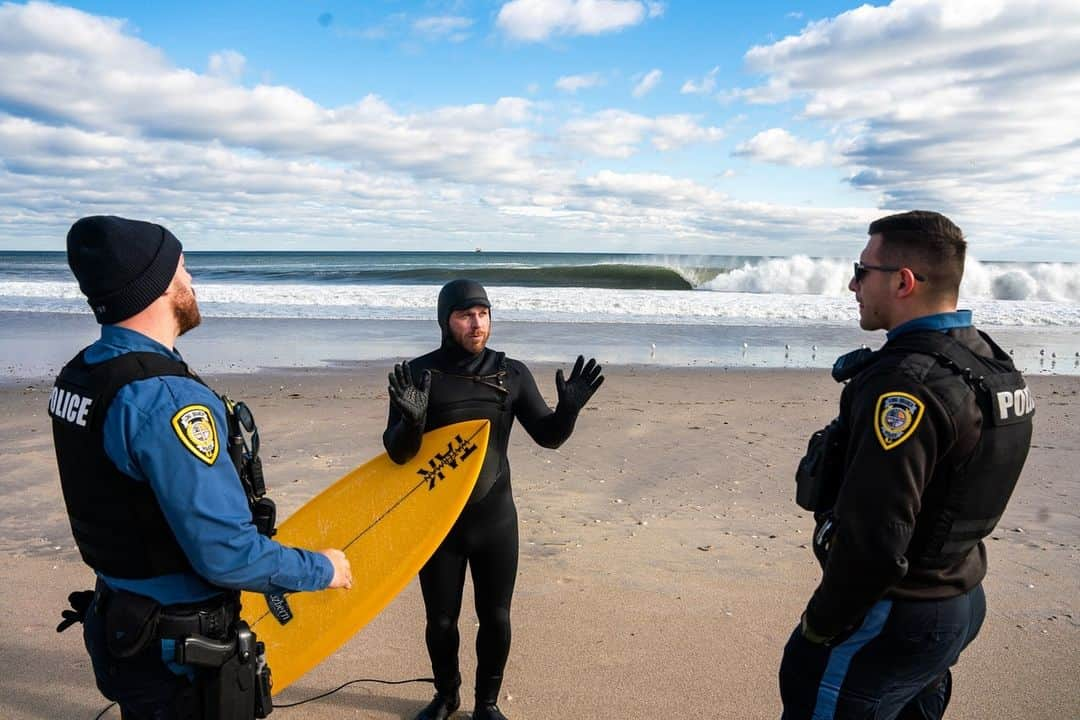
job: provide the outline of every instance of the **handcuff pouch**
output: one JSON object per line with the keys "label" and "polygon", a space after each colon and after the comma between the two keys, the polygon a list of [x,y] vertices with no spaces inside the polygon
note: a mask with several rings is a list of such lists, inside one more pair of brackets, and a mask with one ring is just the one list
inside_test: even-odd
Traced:
{"label": "handcuff pouch", "polygon": [[806,453],[800,461],[796,473],[796,503],[804,509],[817,512],[831,509],[836,500],[842,475],[843,456],[846,448],[846,434],[838,417],[824,428],[814,433],[809,440]]}

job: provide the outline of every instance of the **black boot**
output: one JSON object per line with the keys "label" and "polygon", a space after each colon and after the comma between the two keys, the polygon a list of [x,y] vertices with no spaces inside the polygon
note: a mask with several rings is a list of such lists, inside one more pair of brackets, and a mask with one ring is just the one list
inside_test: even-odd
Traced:
{"label": "black boot", "polygon": [[507,720],[498,707],[497,703],[503,678],[502,674],[493,674],[486,671],[482,668],[478,668],[476,679],[474,710],[472,714],[472,720]]}
{"label": "black boot", "polygon": [[437,692],[432,700],[415,718],[415,720],[446,720],[457,710],[460,705],[460,698],[458,693],[455,689],[452,693],[447,693]]}
{"label": "black boot", "polygon": [[498,707],[494,702],[486,703],[477,702],[477,703],[472,715],[472,720],[509,720],[502,713]]}

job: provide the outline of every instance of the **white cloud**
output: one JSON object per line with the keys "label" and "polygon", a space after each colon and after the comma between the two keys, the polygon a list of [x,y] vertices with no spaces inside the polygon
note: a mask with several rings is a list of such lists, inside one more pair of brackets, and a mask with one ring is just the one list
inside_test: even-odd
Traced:
{"label": "white cloud", "polygon": [[715,142],[723,137],[723,132],[719,127],[702,127],[692,115],[669,115],[649,117],[620,110],[605,110],[588,117],[571,120],[564,125],[560,133],[564,143],[579,151],[603,157],[616,158],[627,158],[637,153],[641,145],[647,140],[659,151],[669,151],[689,144],[705,142]]}
{"label": "white cloud", "polygon": [[469,18],[460,16],[430,16],[416,20],[413,24],[414,31],[429,38],[446,38],[454,42],[461,42],[468,38],[468,30],[473,26],[473,20]]}
{"label": "white cloud", "polygon": [[[515,96],[484,103],[405,109],[373,94],[330,108],[292,88],[268,83],[245,88],[225,71],[217,75],[181,68],[119,21],[42,3],[0,5],[0,223],[0,247],[58,248],[73,218],[99,212],[162,220],[191,248],[407,248],[458,247],[623,250],[785,254],[804,250],[810,239],[819,253],[857,251],[868,221],[885,212],[870,208],[813,208],[737,200],[708,183],[739,192],[743,183],[726,182],[722,156],[709,183],[648,171],[650,159],[635,155],[716,142],[724,133],[693,114],[648,116],[613,109],[564,121],[560,108]],[[985,167],[943,129],[942,139],[928,135],[930,107],[915,103],[882,119],[871,111],[878,99],[861,104],[828,76],[845,68],[810,68],[824,80],[814,86],[785,64],[811,61],[794,56],[762,71],[766,80],[805,100],[803,111],[835,129],[830,146],[852,169],[852,183],[916,197],[931,190],[983,207],[990,201],[982,197],[998,151],[970,113],[964,124],[990,157]],[[982,212],[956,218],[970,235],[999,244],[1019,238],[1045,256],[1077,227],[1077,212],[1029,207],[981,226]],[[1023,95],[1001,92],[1001,109],[993,113],[985,98],[968,98],[1009,146],[1008,117],[1024,128],[1035,111],[1012,104]],[[1080,94],[1067,73],[1059,73],[1052,94],[1037,72],[1035,82],[1055,123],[1076,115],[1072,99]],[[1016,186],[1048,187],[1046,154],[1035,153],[1008,166]],[[1014,65],[1018,73],[1045,59],[1022,42]],[[1075,174],[1075,157],[1067,146],[1057,153],[1060,175]],[[867,48],[829,38],[855,61]],[[1067,64],[1072,56],[1053,43],[1046,49]],[[220,52],[218,71],[241,68]],[[948,175],[937,171],[945,164],[972,170]],[[963,27],[972,16],[954,13],[949,22]],[[896,92],[886,61],[883,88]],[[868,99],[876,89],[855,75]],[[1075,208],[1075,190],[1058,195]],[[394,32],[407,33],[412,25],[401,19]],[[886,163],[883,146],[897,155]]]}
{"label": "white cloud", "polygon": [[30,117],[42,117],[88,129],[152,138],[215,141],[274,154],[321,157],[423,176],[459,177],[462,181],[532,182],[540,170],[531,159],[534,134],[528,127],[530,100],[505,97],[493,104],[444,108],[403,115],[377,96],[370,95],[351,105],[326,109],[289,87],[266,85],[244,88],[226,78],[200,74],[170,65],[156,49],[124,33],[120,22],[88,16],[76,10],[45,5],[0,6],[0,96],[0,107],[17,107]]}
{"label": "white cloud", "polygon": [[639,24],[647,17],[655,17],[663,13],[663,5],[659,3],[645,3],[638,0],[511,0],[500,8],[496,22],[497,26],[514,39],[533,42],[545,40],[553,35],[596,35],[617,31]]}
{"label": "white cloud", "polygon": [[783,238],[790,242],[801,242],[809,238],[838,237],[864,237],[867,224],[877,211],[842,208],[827,209],[782,207],[774,204],[738,201],[723,193],[691,181],[656,173],[621,173],[605,170],[588,177],[575,187],[576,197],[562,206],[567,211],[602,214],[612,226],[626,228],[629,233],[646,232],[660,228],[675,242],[698,237],[710,237],[714,251],[718,243],[732,242],[744,253],[765,252],[770,245],[777,252],[776,238]]}
{"label": "white cloud", "polygon": [[896,0],[883,8],[866,5],[829,19],[810,23],[798,34],[748,51],[745,58],[750,71],[767,76],[764,85],[740,93],[751,102],[801,101],[804,115],[833,125],[839,161],[848,168],[852,185],[878,193],[881,206],[903,208],[921,206],[958,212],[999,225],[1020,206],[1026,213],[1056,200],[1076,204],[1080,172],[1080,147],[1076,127],[1080,106],[1080,7],[1071,0],[1042,0],[975,2],[964,0]]}
{"label": "white cloud", "polygon": [[[0,245],[55,247],[73,218],[97,212],[159,219],[180,235],[189,247],[445,247],[449,237],[489,246],[518,240],[533,247],[586,244],[592,248],[647,248],[661,238],[667,248],[701,249],[696,243],[735,239],[734,225],[745,222],[747,230],[738,234],[740,246],[766,239],[768,227],[811,226],[797,210],[776,206],[738,208],[713,191],[681,178],[625,178],[610,170],[580,182],[574,162],[543,156],[537,148],[550,141],[532,129],[539,108],[522,98],[404,113],[374,95],[339,108],[324,108],[291,88],[265,85],[249,89],[171,65],[156,49],[129,35],[122,24],[60,7],[0,6],[0,108]],[[610,110],[553,135],[555,142],[580,143],[610,157],[631,154],[647,143],[660,150],[719,139],[721,131],[684,115],[649,117]],[[768,217],[785,218],[794,213],[799,222],[764,221]]]}
{"label": "white cloud", "polygon": [[773,128],[757,134],[749,140],[738,145],[733,153],[737,156],[743,156],[768,163],[801,167],[813,167],[825,164],[827,157],[825,141],[806,141],[792,135],[786,130],[779,128]]}
{"label": "white cloud", "polygon": [[554,86],[559,90],[570,93],[575,93],[579,90],[594,87],[602,83],[602,79],[599,73],[584,74],[564,76],[557,79]]}
{"label": "white cloud", "polygon": [[582,185],[594,193],[605,196],[610,195],[631,199],[653,205],[659,205],[676,207],[685,205],[688,201],[696,203],[709,203],[724,202],[727,198],[722,194],[705,188],[689,180],[675,178],[658,173],[618,173],[608,170],[604,170],[584,180]]}
{"label": "white cloud", "polygon": [[799,237],[809,233],[858,236],[868,220],[865,211],[812,211],[766,204],[742,203],[692,181],[656,173],[619,173],[605,169],[578,181],[568,177],[546,188],[491,186],[481,192],[467,185],[370,172],[310,159],[275,157],[213,143],[124,137],[98,131],[46,126],[28,119],[0,116],[0,153],[11,173],[0,167],[0,247],[9,237],[51,248],[60,247],[68,224],[81,215],[104,212],[153,219],[172,229],[189,249],[259,247],[297,248],[330,247],[445,247],[457,237],[466,249],[478,243],[490,248],[516,237],[524,246],[536,247],[552,235],[596,249],[648,248],[660,236],[669,251],[700,251],[702,242],[715,251],[717,241],[735,243],[747,252],[764,247],[776,233]]}
{"label": "white cloud", "polygon": [[685,81],[680,91],[683,94],[697,94],[706,95],[711,93],[715,90],[716,84],[716,77],[719,70],[719,66],[714,66],[699,83],[692,80]]}
{"label": "white cloud", "polygon": [[634,87],[632,93],[633,97],[638,98],[643,97],[654,89],[659,83],[662,77],[662,71],[658,69],[653,69],[644,75],[638,83]]}
{"label": "white cloud", "polygon": [[208,64],[208,73],[213,76],[221,77],[231,80],[239,80],[243,75],[246,69],[246,58],[241,54],[233,50],[225,50],[211,54]]}

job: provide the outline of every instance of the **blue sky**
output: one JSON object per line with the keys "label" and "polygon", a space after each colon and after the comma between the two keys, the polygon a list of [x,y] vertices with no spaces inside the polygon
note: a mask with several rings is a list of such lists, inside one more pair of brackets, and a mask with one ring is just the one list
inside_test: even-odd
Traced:
{"label": "blue sky", "polygon": [[69,223],[83,214],[107,213],[160,221],[193,249],[490,249],[857,256],[869,221],[886,213],[916,208],[943,210],[962,225],[978,258],[1080,261],[1080,132],[1080,13],[1070,1],[897,0],[890,4],[680,2],[676,0],[374,0],[367,2],[159,3],[155,2],[0,3],[0,231],[0,249],[59,249]]}

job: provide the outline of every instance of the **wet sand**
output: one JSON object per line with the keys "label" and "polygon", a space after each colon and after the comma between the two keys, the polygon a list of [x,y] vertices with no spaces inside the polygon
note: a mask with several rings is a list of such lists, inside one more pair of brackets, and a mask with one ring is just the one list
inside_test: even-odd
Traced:
{"label": "wet sand", "polygon": [[[520,521],[521,559],[514,608],[514,638],[500,705],[509,718],[646,718],[674,716],[761,719],[779,717],[776,673],[784,644],[820,574],[807,546],[813,520],[793,504],[793,472],[808,435],[834,416],[839,388],[820,370],[741,370],[609,367],[608,381],[581,417],[574,437],[556,452],[539,448],[518,428],[510,446]],[[956,686],[948,717],[955,720],[995,717],[1080,718],[1080,688],[1074,679],[1080,663],[1080,510],[1079,377],[1032,377],[1038,404],[1034,445],[1019,488],[999,528],[989,541],[988,618],[981,634],[954,669]],[[0,634],[0,718],[93,718],[107,704],[96,691],[77,627],[59,636],[53,631],[69,591],[90,586],[92,575],[75,553],[62,506],[45,406],[51,382],[22,380],[0,386],[0,431],[7,440],[0,452],[0,562],[4,633]],[[218,390],[249,401],[259,423],[268,483],[284,517],[353,466],[379,451],[386,410],[385,363],[368,361],[351,368],[255,372],[209,378]],[[423,608],[415,581],[385,612],[332,657],[276,699],[280,703],[304,699],[356,678],[405,679],[430,675],[423,639]],[[276,710],[274,718],[411,718],[430,696],[429,685],[364,685],[297,708]],[[468,583],[462,627],[463,710],[470,709],[475,622]],[[533,367],[544,395],[554,401],[553,366]]]}

